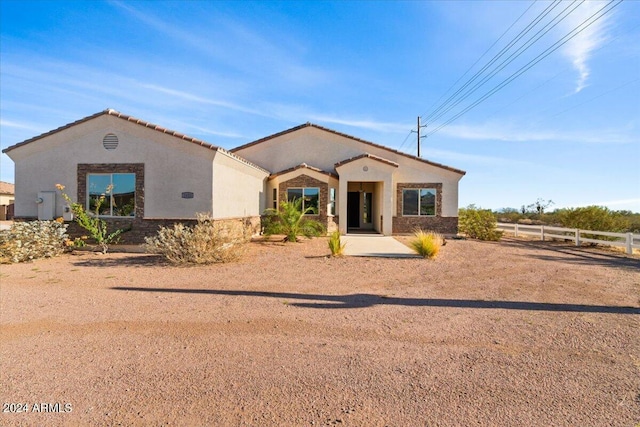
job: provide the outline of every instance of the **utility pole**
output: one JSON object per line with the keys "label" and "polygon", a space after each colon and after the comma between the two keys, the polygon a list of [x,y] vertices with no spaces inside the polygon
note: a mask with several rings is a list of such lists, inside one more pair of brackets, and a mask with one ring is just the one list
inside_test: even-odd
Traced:
{"label": "utility pole", "polygon": [[426,129],[427,125],[421,125],[421,119],[419,115],[417,118],[417,130],[415,131],[412,130],[411,132],[416,132],[417,134],[417,157],[421,157],[420,143],[422,138],[426,138],[426,135],[422,136],[420,134],[420,129],[425,127]]}

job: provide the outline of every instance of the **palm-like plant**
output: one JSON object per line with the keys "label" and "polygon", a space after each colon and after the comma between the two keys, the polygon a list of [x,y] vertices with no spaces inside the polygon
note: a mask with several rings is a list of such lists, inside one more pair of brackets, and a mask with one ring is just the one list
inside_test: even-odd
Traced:
{"label": "palm-like plant", "polygon": [[280,204],[280,209],[267,209],[265,212],[266,218],[263,233],[267,236],[278,234],[282,234],[286,236],[285,241],[297,242],[297,236],[302,235],[306,237],[310,237],[319,236],[325,233],[325,229],[323,225],[317,221],[305,217],[305,215],[313,212],[312,206],[302,211],[302,198],[297,198],[290,201],[282,201]]}

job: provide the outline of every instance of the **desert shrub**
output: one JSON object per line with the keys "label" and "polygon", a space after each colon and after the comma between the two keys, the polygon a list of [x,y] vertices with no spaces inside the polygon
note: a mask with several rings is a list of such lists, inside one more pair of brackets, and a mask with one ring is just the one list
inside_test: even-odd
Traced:
{"label": "desert shrub", "polygon": [[205,214],[197,214],[197,223],[193,228],[180,223],[174,224],[173,227],[161,227],[156,236],[145,238],[145,248],[147,252],[161,255],[173,264],[205,264],[231,262],[240,258],[244,252],[245,244],[250,239],[250,230],[243,223],[224,223],[215,221]]}
{"label": "desert shrub", "polygon": [[470,205],[466,208],[459,209],[459,230],[467,235],[468,237],[481,240],[485,240],[498,241],[502,236],[503,232],[497,229],[497,221],[493,213],[489,210],[477,208],[475,205]]}
{"label": "desert shrub", "polygon": [[28,261],[40,258],[54,257],[60,254],[64,251],[67,242],[70,242],[66,233],[67,225],[60,221],[32,221],[28,222],[15,222],[9,230],[4,230],[0,232],[0,262],[5,263],[12,263]]}
{"label": "desert shrub", "polygon": [[280,204],[280,209],[267,209],[263,218],[262,223],[264,227],[263,232],[266,236],[277,234],[282,234],[286,236],[285,241],[297,242],[297,236],[314,237],[320,236],[326,233],[325,227],[317,221],[305,217],[305,214],[312,213],[313,209],[311,207],[302,212],[302,198],[288,202],[283,200]]}
{"label": "desert shrub", "polygon": [[335,230],[330,236],[328,243],[332,256],[337,257],[344,255],[344,251],[346,244],[341,244],[341,236],[339,230]]}
{"label": "desert shrub", "polygon": [[419,229],[414,232],[414,238],[409,243],[412,249],[417,253],[425,258],[435,258],[438,254],[440,249],[443,244],[444,240],[440,234],[433,232],[429,232]]}
{"label": "desert shrub", "polygon": [[87,212],[81,204],[73,202],[69,196],[64,192],[65,186],[60,184],[56,184],[56,188],[60,191],[62,196],[68,204],[74,215],[75,220],[79,226],[85,229],[95,241],[102,252],[107,253],[109,244],[118,243],[121,233],[131,230],[123,229],[119,229],[109,233],[106,222],[98,216],[102,207],[106,200],[106,196],[112,191],[113,186],[109,185],[105,194],[102,194],[97,200],[95,204],[95,209],[91,212]]}
{"label": "desert shrub", "polygon": [[586,207],[556,210],[556,217],[563,227],[597,231],[616,232],[624,232],[631,228],[631,223],[629,219],[619,212],[612,211],[605,207],[597,206]]}

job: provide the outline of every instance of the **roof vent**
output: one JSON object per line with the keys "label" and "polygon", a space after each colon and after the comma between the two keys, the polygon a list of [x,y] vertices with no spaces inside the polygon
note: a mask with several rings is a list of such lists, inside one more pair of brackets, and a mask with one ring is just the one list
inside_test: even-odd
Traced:
{"label": "roof vent", "polygon": [[107,150],[115,150],[118,146],[118,142],[119,144],[118,138],[115,134],[109,133],[103,138],[103,147]]}

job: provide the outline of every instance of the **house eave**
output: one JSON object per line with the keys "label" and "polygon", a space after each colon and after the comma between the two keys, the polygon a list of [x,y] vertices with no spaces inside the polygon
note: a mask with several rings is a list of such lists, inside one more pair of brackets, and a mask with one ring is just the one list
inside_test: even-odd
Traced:
{"label": "house eave", "polygon": [[297,131],[309,127],[318,129],[327,132],[362,143],[411,159],[456,173],[464,176],[467,172],[446,165],[428,160],[381,145],[344,133],[312,123],[308,122],[277,133],[254,141],[232,149],[229,151],[234,152],[240,151],[247,148]]}

